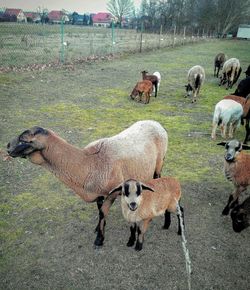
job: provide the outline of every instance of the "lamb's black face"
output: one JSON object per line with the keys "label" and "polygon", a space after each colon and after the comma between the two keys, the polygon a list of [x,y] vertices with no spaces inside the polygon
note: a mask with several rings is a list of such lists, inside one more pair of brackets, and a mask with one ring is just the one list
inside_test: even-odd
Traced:
{"label": "lamb's black face", "polygon": [[193,89],[192,88],[190,84],[189,84],[185,86],[186,90],[187,94],[188,93],[192,92]]}
{"label": "lamb's black face", "polygon": [[239,206],[237,206],[231,211],[231,215],[233,230],[238,233],[240,232],[249,226],[249,223],[247,218],[247,214],[242,210],[241,210]]}
{"label": "lamb's black face", "polygon": [[46,130],[42,128],[38,127],[33,127],[32,129],[28,130],[27,130],[22,133],[17,137],[12,139],[7,145],[7,151],[10,156],[15,158],[16,157],[26,158],[29,155],[34,152],[42,149],[42,145],[36,140],[35,136],[39,134],[47,134]]}
{"label": "lamb's black face", "polygon": [[233,162],[236,156],[242,149],[242,147],[241,142],[240,142],[237,140],[232,140],[228,142],[225,145],[226,152],[224,158],[225,156],[225,160],[229,162]]}

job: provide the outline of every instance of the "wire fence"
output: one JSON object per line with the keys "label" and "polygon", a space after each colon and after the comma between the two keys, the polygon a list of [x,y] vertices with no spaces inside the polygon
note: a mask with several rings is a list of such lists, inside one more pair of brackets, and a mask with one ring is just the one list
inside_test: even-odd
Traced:
{"label": "wire fence", "polygon": [[66,25],[62,22],[61,24],[53,25],[44,24],[12,23],[0,23],[0,70],[10,70],[17,67],[68,63],[86,60],[97,57],[100,57],[122,53],[137,52],[141,52],[152,49],[157,49],[165,47],[171,47],[213,38],[207,35],[186,35],[185,27],[178,35],[173,28],[171,31],[162,33],[161,31],[157,34],[144,33],[142,29],[138,31],[129,29],[106,28]]}

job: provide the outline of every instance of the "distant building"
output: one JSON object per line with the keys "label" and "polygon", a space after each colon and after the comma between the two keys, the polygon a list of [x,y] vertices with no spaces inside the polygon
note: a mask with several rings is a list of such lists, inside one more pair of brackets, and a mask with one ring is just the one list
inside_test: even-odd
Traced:
{"label": "distant building", "polygon": [[52,10],[52,11],[48,13],[49,23],[56,24],[62,23],[61,22],[63,19],[65,23],[68,23],[69,22],[69,18],[66,14],[61,11]]}
{"label": "distant building", "polygon": [[237,38],[239,38],[250,39],[250,25],[244,25],[243,24],[239,25],[239,26],[237,34]]}
{"label": "distant building", "polygon": [[4,21],[19,22],[27,22],[27,19],[22,9],[17,9],[7,8],[4,13],[3,16]]}
{"label": "distant building", "polygon": [[93,26],[104,27],[110,27],[113,17],[112,14],[103,12],[99,13],[98,13],[92,16]]}

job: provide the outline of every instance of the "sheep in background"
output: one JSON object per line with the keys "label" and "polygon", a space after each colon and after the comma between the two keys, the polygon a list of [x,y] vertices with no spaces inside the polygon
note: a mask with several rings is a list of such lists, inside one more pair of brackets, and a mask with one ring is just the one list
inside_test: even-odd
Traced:
{"label": "sheep in background", "polygon": [[237,81],[240,75],[242,70],[240,64],[239,60],[236,58],[231,58],[225,62],[223,66],[222,71],[220,78],[220,82],[219,84],[220,86],[226,84],[227,82],[227,86],[226,89],[231,88]]}
{"label": "sheep in background", "polygon": [[187,93],[185,97],[190,96],[191,92],[193,92],[192,101],[192,103],[196,102],[197,96],[198,96],[202,85],[205,79],[205,72],[202,66],[198,65],[194,66],[188,71],[188,85],[184,86],[186,87],[186,91]]}
{"label": "sheep in background", "polygon": [[[221,136],[226,139],[227,131],[229,132],[229,137],[232,138],[235,131],[238,126],[240,126],[241,120],[243,113],[243,106],[234,100],[224,99],[222,100],[216,104],[213,116],[212,128],[212,132],[211,137],[214,141],[216,138],[216,132],[217,126],[219,126],[220,124],[221,130]],[[229,125],[229,131],[228,127]]]}
{"label": "sheep in background", "polygon": [[[139,251],[142,250],[145,232],[146,232],[150,222],[154,217],[165,214],[164,229],[168,229],[170,225],[171,221],[170,213],[176,211],[181,195],[181,188],[179,183],[174,177],[164,177],[156,179],[150,181],[145,184],[134,179],[130,179],[124,182],[110,192],[111,194],[117,192],[121,193],[121,205],[124,218],[129,222],[133,224],[130,228],[131,235],[127,244],[128,247],[132,247],[136,241],[135,250]],[[178,234],[181,235],[181,229],[180,218],[177,214],[178,218]],[[180,207],[182,218],[184,221],[183,209],[180,205]],[[136,231],[138,235],[136,240]]]}
{"label": "sheep in background", "polygon": [[[160,72],[157,71],[152,74],[155,75],[158,79],[157,91],[159,92],[159,89],[161,80],[161,76]],[[155,87],[153,87],[153,92],[155,92]]]}
{"label": "sheep in background", "polygon": [[238,204],[238,200],[241,193],[245,191],[250,184],[250,154],[241,151],[244,150],[250,150],[250,146],[245,145],[237,140],[230,140],[232,141],[218,143],[217,145],[225,146],[226,152],[224,158],[224,173],[227,179],[233,183],[235,189],[230,195],[226,206],[221,213],[224,215],[228,215],[230,210],[231,209]]}
{"label": "sheep in background", "polygon": [[157,97],[158,87],[158,76],[154,75],[148,75],[148,72],[144,70],[145,71],[140,72],[142,73],[142,78],[143,80],[147,80],[151,81],[154,87],[155,91],[155,97]]}
{"label": "sheep in background", "polygon": [[250,119],[250,95],[246,98],[238,96],[232,95],[227,95],[229,96],[225,96],[224,99],[230,99],[235,101],[241,104],[243,108],[242,123],[243,126],[244,124],[244,118],[246,121],[245,126],[246,134],[245,138],[243,142],[245,144],[246,144],[250,135],[249,121]]}
{"label": "sheep in background", "polygon": [[245,79],[241,80],[237,87],[237,88],[233,94],[234,95],[246,98],[250,92],[250,77],[246,77]]}
{"label": "sheep in background", "polygon": [[222,68],[224,63],[226,60],[226,55],[223,53],[219,53],[215,56],[214,63],[214,77],[215,75],[218,79],[219,73],[219,72]]}
{"label": "sheep in background", "polygon": [[141,103],[142,99],[142,95],[144,95],[145,99],[144,103],[147,104],[149,103],[150,97],[152,92],[153,86],[152,82],[148,80],[138,81],[137,83],[130,95],[131,99],[135,99],[136,96],[139,95],[139,100]]}
{"label": "sheep in background", "polygon": [[240,232],[250,226],[250,197],[249,197],[245,199],[244,202],[234,207],[231,212],[232,226],[234,231],[239,233]]}
{"label": "sheep in background", "polygon": [[95,246],[102,246],[104,239],[105,220],[110,208],[117,196],[115,195],[108,195],[109,191],[124,180],[133,177],[146,181],[160,176],[168,143],[168,136],[166,131],[158,122],[150,120],[136,122],[131,126],[118,134],[112,137],[100,139],[91,143],[82,149],[76,147],[66,142],[51,130],[38,127],[34,127],[25,131],[11,141],[7,146],[8,154],[12,157],[18,157],[27,158],[33,163],[42,166],[47,169],[63,182],[77,194],[86,202],[96,202],[99,210],[99,222],[96,229],[97,235],[95,242]]}

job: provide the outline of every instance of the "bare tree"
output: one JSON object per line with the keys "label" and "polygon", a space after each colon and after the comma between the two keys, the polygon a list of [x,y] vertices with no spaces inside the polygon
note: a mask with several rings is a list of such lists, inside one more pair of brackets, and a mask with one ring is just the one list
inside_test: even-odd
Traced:
{"label": "bare tree", "polygon": [[110,13],[115,17],[117,18],[119,24],[121,25],[122,23],[123,18],[126,17],[130,16],[133,13],[134,9],[134,4],[133,0],[109,0],[109,2],[107,4],[107,8]]}

